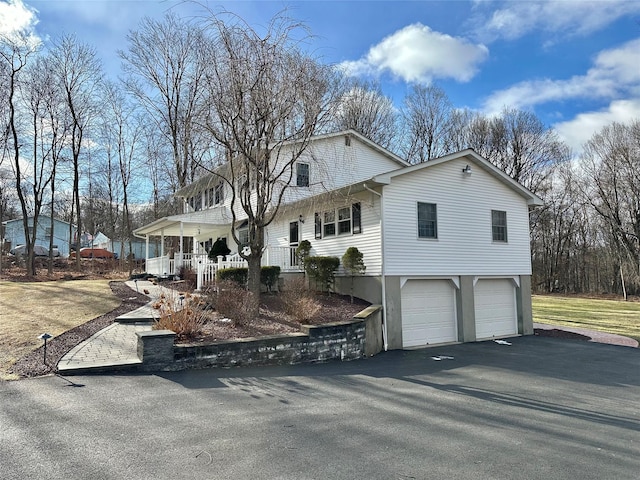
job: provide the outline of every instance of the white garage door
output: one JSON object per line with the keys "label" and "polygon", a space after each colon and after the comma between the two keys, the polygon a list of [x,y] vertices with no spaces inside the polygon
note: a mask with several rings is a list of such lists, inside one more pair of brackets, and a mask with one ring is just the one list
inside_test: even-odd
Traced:
{"label": "white garage door", "polygon": [[409,347],[457,341],[455,305],[455,290],[451,282],[444,280],[408,280],[402,288],[401,298],[402,302],[402,323],[403,347]]}
{"label": "white garage door", "polygon": [[479,279],[475,286],[474,292],[476,327],[476,338],[480,339],[517,334],[515,288],[512,281],[508,279]]}

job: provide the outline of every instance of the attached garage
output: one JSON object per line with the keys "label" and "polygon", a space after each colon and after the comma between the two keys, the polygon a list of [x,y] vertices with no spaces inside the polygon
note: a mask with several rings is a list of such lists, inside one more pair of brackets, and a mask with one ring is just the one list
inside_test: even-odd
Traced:
{"label": "attached garage", "polygon": [[483,339],[517,334],[517,323],[516,294],[514,282],[510,279],[479,279],[475,285],[474,293],[476,331],[476,339]]}
{"label": "attached garage", "polygon": [[455,287],[450,280],[433,280],[411,279],[406,281],[401,290],[402,318],[402,336],[404,348],[457,341]]}

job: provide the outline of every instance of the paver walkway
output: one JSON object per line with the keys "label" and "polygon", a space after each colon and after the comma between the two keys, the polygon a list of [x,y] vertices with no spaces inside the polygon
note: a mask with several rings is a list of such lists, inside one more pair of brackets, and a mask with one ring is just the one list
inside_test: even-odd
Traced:
{"label": "paver walkway", "polygon": [[87,371],[104,371],[131,368],[141,364],[137,354],[137,337],[136,332],[151,330],[153,321],[158,316],[157,311],[150,306],[163,294],[170,296],[176,295],[175,291],[159,285],[155,285],[148,281],[138,280],[126,282],[129,287],[147,295],[151,298],[149,303],[133,311],[120,316],[115,323],[101,330],[75,347],[62,357],[57,366],[59,373],[81,373]]}

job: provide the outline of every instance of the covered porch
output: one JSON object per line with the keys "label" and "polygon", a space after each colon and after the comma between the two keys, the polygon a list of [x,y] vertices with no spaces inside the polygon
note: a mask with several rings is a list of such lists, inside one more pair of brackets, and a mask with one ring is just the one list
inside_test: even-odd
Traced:
{"label": "covered porch", "polygon": [[[196,272],[198,290],[215,281],[216,272],[220,269],[246,267],[247,263],[238,252],[238,246],[233,240],[232,233],[231,214],[220,209],[212,209],[180,215],[164,217],[136,230],[133,235],[146,240],[145,273],[163,277],[172,277],[177,276],[186,269]],[[279,266],[282,272],[300,272],[295,253],[296,246],[268,245],[263,250],[262,266]],[[224,257],[213,259],[208,258],[208,251],[214,241],[219,238],[225,238],[231,254]],[[153,237],[160,238],[160,256],[150,258],[150,242]],[[178,239],[177,248],[166,248],[168,238]]]}

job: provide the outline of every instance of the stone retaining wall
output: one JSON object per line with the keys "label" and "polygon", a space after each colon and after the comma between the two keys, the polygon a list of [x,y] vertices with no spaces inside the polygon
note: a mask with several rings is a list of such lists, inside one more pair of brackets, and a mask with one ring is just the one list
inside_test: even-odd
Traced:
{"label": "stone retaining wall", "polygon": [[138,333],[138,355],[142,362],[142,369],[148,371],[162,370],[167,371],[202,368],[259,365],[274,365],[319,362],[331,360],[351,360],[378,353],[382,348],[381,335],[382,311],[380,306],[371,306],[359,313],[353,320],[315,326],[302,325],[300,333],[219,342],[203,345],[174,345],[176,333],[166,330],[160,330]]}

